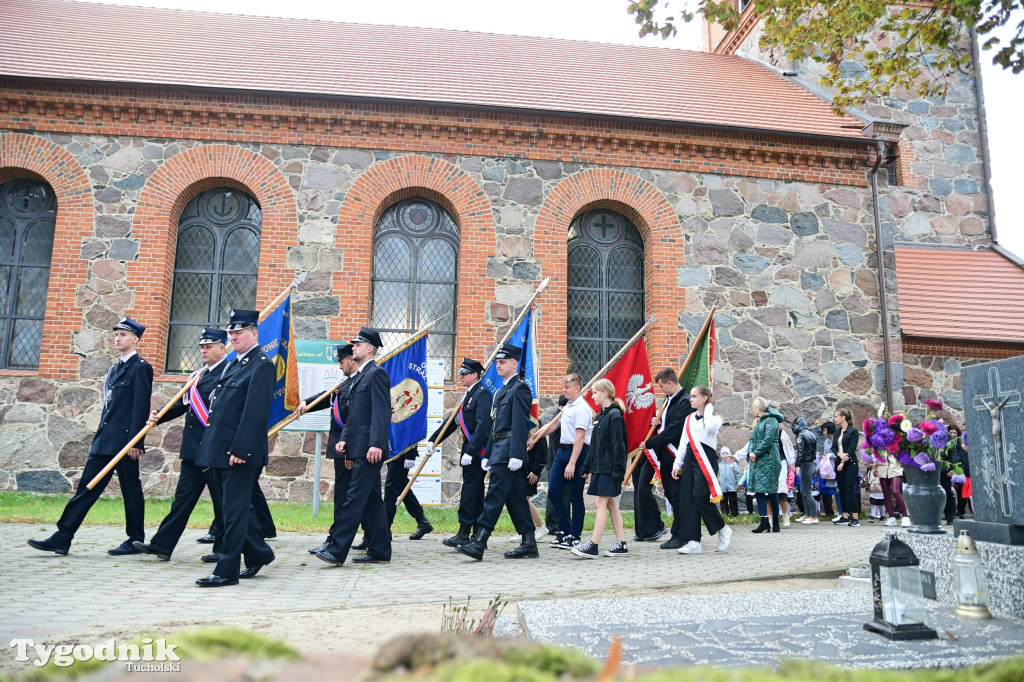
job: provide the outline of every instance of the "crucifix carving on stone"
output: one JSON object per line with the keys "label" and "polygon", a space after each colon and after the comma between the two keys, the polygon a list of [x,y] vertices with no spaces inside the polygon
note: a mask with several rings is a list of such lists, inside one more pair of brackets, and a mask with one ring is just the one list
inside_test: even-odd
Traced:
{"label": "crucifix carving on stone", "polygon": [[984,455],[981,464],[986,468],[991,490],[997,495],[1001,512],[1008,517],[1013,514],[1013,498],[1011,494],[1011,487],[1017,484],[1011,478],[1011,450],[1006,442],[1003,424],[1003,408],[1008,407],[1016,407],[1021,405],[1021,394],[1017,391],[1003,391],[1000,385],[999,369],[992,367],[988,371],[989,387],[989,394],[984,396],[975,396],[973,406],[976,411],[986,410],[990,413],[992,424],[992,435],[996,457],[991,460]]}

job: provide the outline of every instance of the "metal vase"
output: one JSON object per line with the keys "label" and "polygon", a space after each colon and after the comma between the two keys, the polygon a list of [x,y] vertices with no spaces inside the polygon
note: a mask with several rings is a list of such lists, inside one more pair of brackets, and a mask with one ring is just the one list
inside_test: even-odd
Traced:
{"label": "metal vase", "polygon": [[942,528],[940,524],[946,499],[946,494],[939,482],[940,471],[938,466],[935,471],[923,471],[913,466],[906,466],[903,473],[907,486],[903,496],[912,522],[908,532],[923,534],[946,534],[946,530]]}

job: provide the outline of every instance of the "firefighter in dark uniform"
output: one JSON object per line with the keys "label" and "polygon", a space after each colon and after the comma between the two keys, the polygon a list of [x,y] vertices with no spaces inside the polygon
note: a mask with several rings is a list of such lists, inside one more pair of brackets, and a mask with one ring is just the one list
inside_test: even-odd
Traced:
{"label": "firefighter in dark uniform", "polygon": [[[656,418],[652,418],[652,425],[658,426],[658,432],[644,442],[643,447],[655,453],[658,459],[665,496],[673,508],[673,520],[670,538],[659,546],[663,549],[680,549],[685,543],[684,536],[683,516],[679,507],[680,484],[671,474],[686,418],[692,411],[688,390],[680,385],[676,372],[670,368],[665,368],[656,375],[655,380],[666,397],[666,404],[663,408],[660,422]],[[655,540],[662,535],[657,533],[641,540]],[[645,469],[651,465],[645,461],[641,464]],[[650,480],[643,473],[642,480]]]}
{"label": "firefighter in dark uniform", "polygon": [[362,328],[352,342],[354,359],[359,367],[348,383],[352,383],[347,399],[340,409],[340,417],[344,425],[335,451],[352,461],[351,477],[345,499],[340,508],[336,504],[335,521],[330,529],[331,547],[314,553],[317,558],[337,566],[343,565],[351,548],[358,527],[361,521],[369,543],[366,554],[355,558],[354,564],[389,563],[391,556],[391,535],[381,494],[380,477],[382,465],[389,452],[388,428],[391,422],[390,380],[386,371],[375,363],[374,357],[382,345],[379,333],[374,329]]}
{"label": "firefighter in dark uniform", "polygon": [[114,327],[114,346],[122,356],[108,371],[102,386],[104,403],[99,426],[95,435],[75,494],[68,502],[57,524],[57,531],[46,540],[28,540],[28,544],[36,549],[66,555],[74,536],[91,507],[99,498],[116,471],[125,508],[127,540],[115,548],[108,550],[108,554],[118,556],[138,553],[132,542],[144,540],[144,500],[138,462],[144,451],[144,439],[139,441],[93,489],[87,489],[88,483],[145,427],[150,411],[153,371],[151,365],[138,355],[137,347],[146,327],[125,316]]}
{"label": "firefighter in dark uniform", "polygon": [[[197,466],[213,468],[222,488],[222,508],[224,531],[223,547],[212,576],[195,581],[198,587],[215,587],[236,584],[240,578],[251,578],[275,559],[274,552],[265,542],[256,523],[251,518],[253,488],[268,460],[267,426],[276,382],[276,368],[263,352],[258,343],[258,313],[253,310],[230,310],[227,329],[236,357],[227,363],[211,396],[209,424],[204,434],[196,461]],[[246,569],[240,573],[240,561],[244,553]]]}
{"label": "firefighter in dark uniform", "polygon": [[[186,415],[179,451],[181,460],[179,476],[170,510],[149,543],[135,542],[134,547],[144,553],[156,555],[161,560],[168,561],[186,527],[189,518],[205,487],[209,487],[216,520],[222,516],[221,505],[222,493],[212,469],[204,469],[196,466],[195,461],[209,418],[210,395],[220,379],[226,353],[227,333],[221,329],[205,328],[198,342],[201,356],[205,366],[196,372],[198,380],[179,402],[168,409],[161,418],[154,409],[148,421],[153,424],[162,424]],[[214,545],[214,552],[220,551],[221,536]]]}
{"label": "firefighter in dark uniform", "polygon": [[528,463],[527,440],[531,426],[530,413],[532,393],[528,385],[518,375],[518,364],[522,352],[521,348],[505,343],[496,354],[497,372],[504,380],[504,385],[494,395],[492,406],[492,428],[487,447],[484,465],[490,469],[490,484],[485,497],[483,511],[475,522],[476,530],[470,542],[456,547],[457,551],[479,561],[487,547],[487,541],[499,517],[503,507],[507,507],[513,523],[522,540],[521,546],[505,554],[506,558],[535,558],[539,556],[534,534],[535,528],[530,512],[527,496],[527,478],[522,469]]}
{"label": "firefighter in dark uniform", "polygon": [[[352,343],[335,347],[340,368],[347,380],[338,387],[330,398],[323,400],[311,408],[307,408],[307,404],[319,398],[321,394],[310,397],[299,404],[296,411],[300,416],[304,413],[330,409],[330,427],[327,445],[327,458],[333,461],[335,475],[334,492],[334,524],[340,523],[339,514],[347,494],[353,462],[337,450],[337,445],[340,440],[344,423],[341,417],[342,406],[346,404],[352,384],[351,378],[358,366],[353,358]],[[320,546],[308,550],[311,555],[329,548],[331,542],[329,534],[327,538]]]}
{"label": "firefighter in dark uniform", "polygon": [[485,370],[480,362],[465,357],[458,373],[462,384],[467,390],[455,417],[441,435],[441,427],[428,438],[434,443],[440,434],[442,441],[457,430],[461,432],[463,437],[460,462],[462,473],[462,485],[458,510],[459,530],[457,535],[443,540],[442,544],[452,547],[469,542],[477,519],[483,510],[485,472],[482,465],[491,428],[492,395],[480,382]]}

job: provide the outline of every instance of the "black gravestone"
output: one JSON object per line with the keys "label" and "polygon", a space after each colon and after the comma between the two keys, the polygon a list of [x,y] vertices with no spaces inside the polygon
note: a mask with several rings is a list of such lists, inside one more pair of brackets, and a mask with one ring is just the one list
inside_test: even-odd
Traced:
{"label": "black gravestone", "polygon": [[972,485],[972,503],[975,517],[973,521],[955,521],[955,532],[965,529],[977,540],[1013,545],[1024,545],[1024,356],[964,367],[962,373],[966,429]]}

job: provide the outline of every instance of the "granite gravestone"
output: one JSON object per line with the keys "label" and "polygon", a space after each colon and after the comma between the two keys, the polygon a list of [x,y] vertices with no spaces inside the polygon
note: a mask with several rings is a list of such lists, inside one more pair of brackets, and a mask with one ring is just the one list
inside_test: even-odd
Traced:
{"label": "granite gravestone", "polygon": [[1024,356],[964,367],[962,373],[966,429],[971,474],[974,520],[956,521],[954,530],[968,529],[974,539],[1012,545],[1024,545]]}

